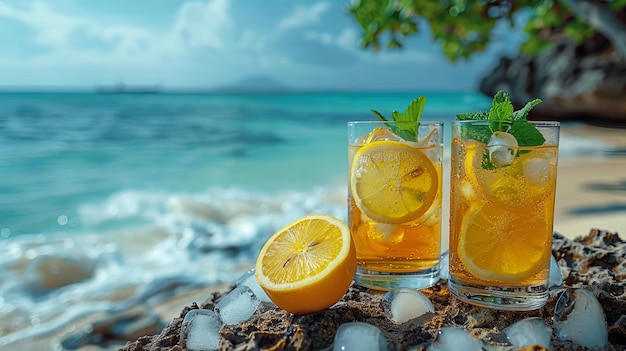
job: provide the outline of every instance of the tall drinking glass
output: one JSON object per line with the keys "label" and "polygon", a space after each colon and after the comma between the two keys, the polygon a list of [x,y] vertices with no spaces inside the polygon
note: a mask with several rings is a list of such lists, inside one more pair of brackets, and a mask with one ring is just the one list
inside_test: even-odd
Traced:
{"label": "tall drinking glass", "polygon": [[365,121],[348,122],[349,187],[348,200],[349,224],[357,254],[357,269],[355,280],[360,285],[376,289],[387,290],[397,287],[423,288],[433,285],[438,279],[441,235],[443,124],[439,122],[434,123]]}
{"label": "tall drinking glass", "polygon": [[559,122],[530,122],[541,134],[545,140],[540,146],[524,146],[524,138],[519,143],[510,133],[496,132],[487,140],[476,140],[490,128],[490,121],[456,121],[452,123],[449,274],[449,287],[451,292],[466,302],[490,308],[509,310],[528,310],[540,308],[547,300],[552,238],[558,152],[559,130]]}

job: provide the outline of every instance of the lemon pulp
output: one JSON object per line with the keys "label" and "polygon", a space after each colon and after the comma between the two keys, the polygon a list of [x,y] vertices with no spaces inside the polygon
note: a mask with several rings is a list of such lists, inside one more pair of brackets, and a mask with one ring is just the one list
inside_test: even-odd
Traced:
{"label": "lemon pulp", "polygon": [[520,282],[530,277],[542,269],[549,260],[545,259],[546,255],[550,255],[551,233],[544,211],[540,210],[526,215],[491,207],[477,201],[471,207],[463,219],[458,251],[459,257],[470,273],[476,277],[485,281]]}
{"label": "lemon pulp", "polygon": [[350,180],[351,192],[357,207],[368,217],[379,222],[396,224],[408,222],[419,218],[428,210],[436,198],[439,185],[439,175],[438,170],[422,149],[413,147],[402,142],[394,141],[373,141],[360,148],[356,153],[352,162]]}
{"label": "lemon pulp", "polygon": [[[556,148],[552,147],[530,151],[516,157],[512,164],[495,169],[485,169],[483,165],[484,146],[478,142],[474,142],[467,145],[465,150],[467,154],[465,158],[465,173],[481,198],[496,206],[506,209],[519,208],[533,206],[549,197],[554,188],[552,184],[555,178],[556,165],[552,162],[546,160],[556,159]],[[539,160],[545,160],[547,169],[542,171],[545,181],[530,182],[534,177],[528,174],[529,163]]]}
{"label": "lemon pulp", "polygon": [[276,305],[290,312],[300,314],[320,311],[333,305],[344,295],[352,281],[356,268],[356,254],[347,225],[334,217],[323,215],[306,216],[290,224],[273,235],[262,248],[256,263],[256,277],[261,286]]}

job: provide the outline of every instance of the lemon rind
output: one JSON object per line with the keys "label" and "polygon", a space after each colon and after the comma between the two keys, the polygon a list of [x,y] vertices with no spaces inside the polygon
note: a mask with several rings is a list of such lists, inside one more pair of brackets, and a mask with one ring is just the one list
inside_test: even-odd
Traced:
{"label": "lemon rind", "polygon": [[310,285],[326,277],[347,259],[350,252],[351,238],[349,228],[340,220],[332,216],[320,215],[309,215],[289,224],[280,230],[268,240],[260,252],[259,257],[262,257],[274,240],[288,229],[304,221],[317,219],[329,222],[337,227],[341,230],[343,242],[341,249],[334,260],[322,270],[313,276],[295,282],[285,283],[274,283],[262,272],[261,265],[262,260],[258,260],[255,269],[257,279],[260,285],[266,289],[277,291],[284,291],[297,290]]}

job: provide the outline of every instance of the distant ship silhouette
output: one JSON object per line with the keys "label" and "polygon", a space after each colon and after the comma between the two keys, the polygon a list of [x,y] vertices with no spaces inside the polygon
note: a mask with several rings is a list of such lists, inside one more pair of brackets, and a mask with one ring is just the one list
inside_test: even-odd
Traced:
{"label": "distant ship silhouette", "polygon": [[95,87],[95,91],[98,93],[113,94],[154,94],[162,92],[162,87],[159,85],[127,85],[123,83],[119,83],[114,85],[100,85]]}

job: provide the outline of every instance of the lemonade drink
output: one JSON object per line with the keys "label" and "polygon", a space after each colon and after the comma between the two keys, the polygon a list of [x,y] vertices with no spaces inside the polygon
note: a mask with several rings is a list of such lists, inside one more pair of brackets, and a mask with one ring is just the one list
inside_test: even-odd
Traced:
{"label": "lemonade drink", "polygon": [[417,141],[406,141],[392,132],[393,122],[349,122],[349,144],[348,148],[350,177],[348,198],[349,224],[357,255],[357,270],[355,281],[363,286],[380,289],[389,289],[400,286],[423,288],[434,284],[438,279],[440,249],[442,166],[442,136],[443,128],[441,123],[422,123],[415,127],[418,134]]}
{"label": "lemonade drink", "polygon": [[488,141],[472,139],[472,131],[489,129],[489,121],[455,121],[452,126],[450,232],[450,288],[453,293],[467,302],[500,309],[523,310],[539,308],[544,305],[547,299],[555,198],[559,123],[555,122],[531,123],[545,138],[545,142],[537,146],[520,146],[510,133],[495,131]]}

